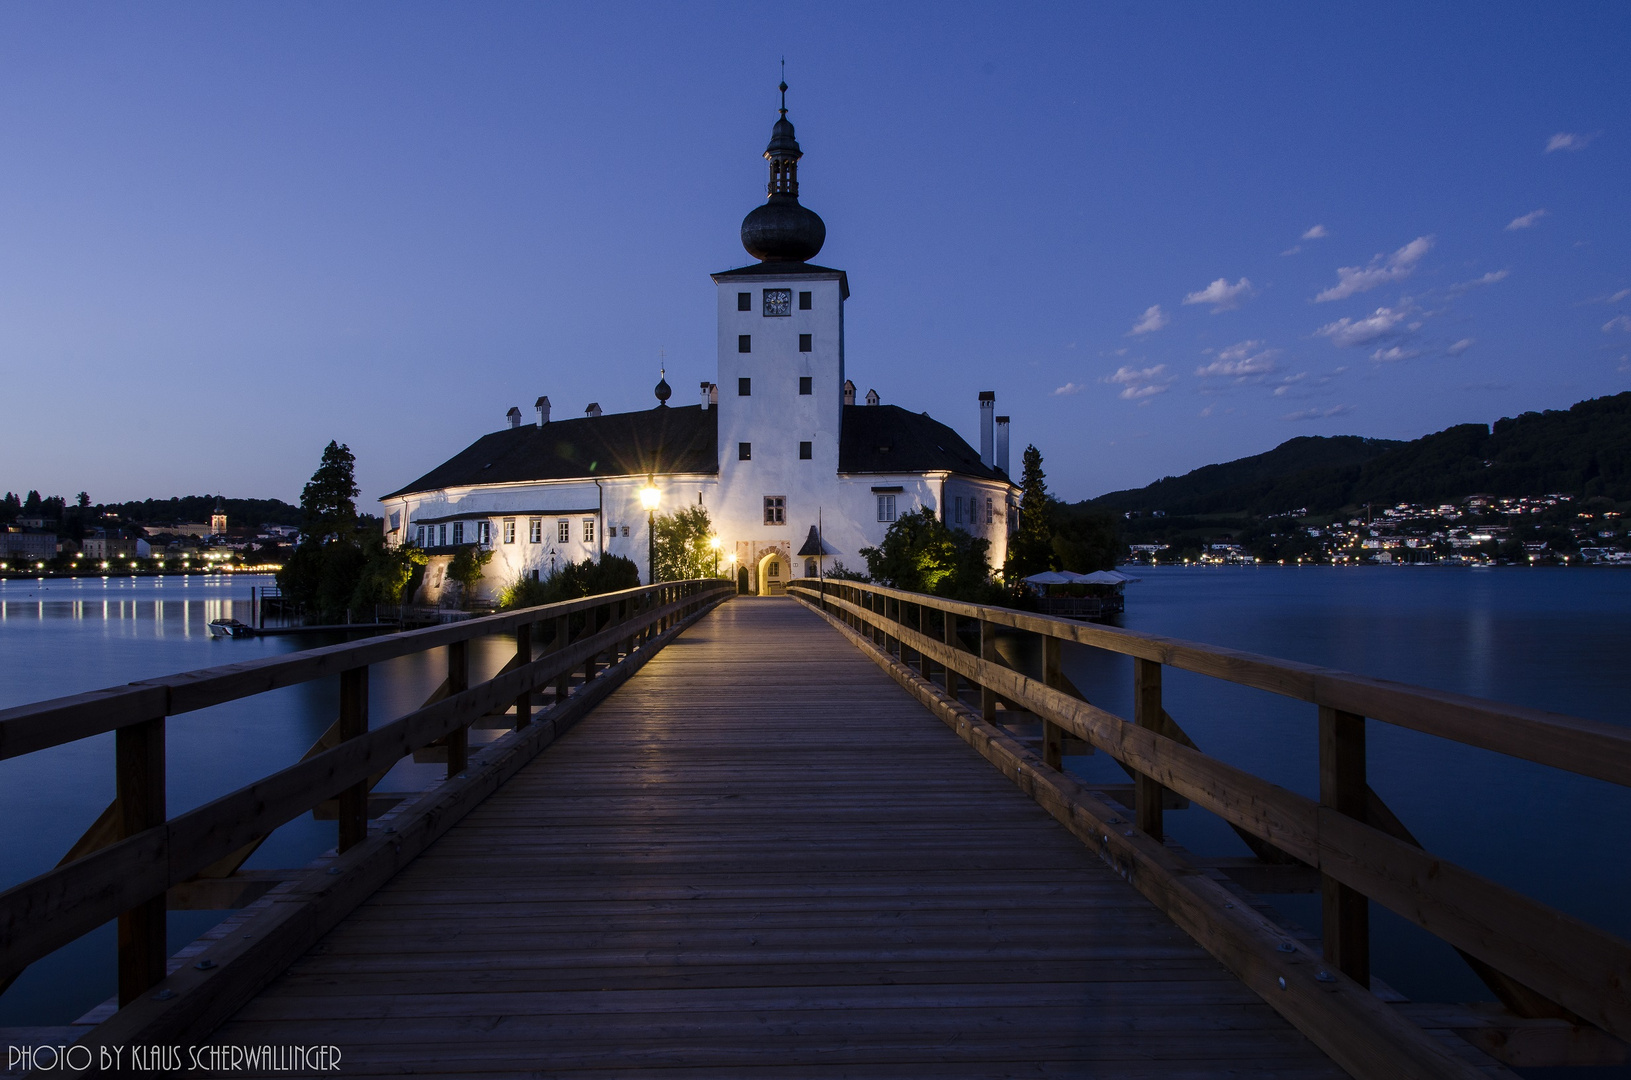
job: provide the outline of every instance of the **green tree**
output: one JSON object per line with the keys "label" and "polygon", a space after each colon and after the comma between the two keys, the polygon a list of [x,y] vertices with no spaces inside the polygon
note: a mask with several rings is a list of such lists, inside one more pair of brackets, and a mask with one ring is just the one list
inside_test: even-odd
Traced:
{"label": "green tree", "polygon": [[976,602],[999,603],[1006,597],[1002,587],[991,580],[988,558],[989,542],[959,529],[951,529],[926,507],[898,518],[887,531],[880,546],[860,549],[872,580],[890,587]]}
{"label": "green tree", "polygon": [[500,607],[506,609],[524,608],[638,587],[640,583],[639,567],[631,560],[617,555],[604,555],[599,560],[587,558],[577,563],[569,562],[547,578],[537,581],[523,575],[504,589],[500,595]]}
{"label": "green tree", "polygon": [[713,576],[716,559],[715,553],[708,543],[712,533],[710,516],[704,506],[692,505],[655,518],[654,580],[659,582],[686,580]]}
{"label": "green tree", "polygon": [[1068,506],[1055,503],[1052,518],[1052,535],[1050,544],[1057,568],[1076,573],[1086,573],[1112,569],[1128,550],[1118,531],[1118,518],[1110,512],[1080,504]]}
{"label": "green tree", "polygon": [[449,563],[446,573],[447,578],[456,582],[463,588],[461,600],[464,606],[468,607],[483,576],[485,566],[491,559],[493,554],[492,550],[484,550],[474,543],[460,546]]}
{"label": "green tree", "polygon": [[1005,576],[1010,585],[1028,576],[1055,568],[1056,555],[1054,550],[1050,500],[1046,487],[1041,454],[1034,445],[1028,445],[1024,453],[1021,482],[1022,493],[1019,510],[1019,526],[1009,546]]}
{"label": "green tree", "polygon": [[364,563],[350,602],[353,617],[370,617],[377,606],[396,606],[402,603],[404,593],[418,568],[426,565],[427,555],[413,544],[389,545],[381,534],[370,534],[363,542]]}

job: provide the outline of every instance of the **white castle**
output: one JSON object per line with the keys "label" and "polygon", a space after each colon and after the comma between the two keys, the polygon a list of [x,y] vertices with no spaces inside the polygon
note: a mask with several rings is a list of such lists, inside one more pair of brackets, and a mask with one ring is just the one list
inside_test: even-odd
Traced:
{"label": "white castle", "polygon": [[741,242],[757,263],[711,275],[718,288],[717,380],[702,383],[700,404],[670,408],[666,378],[656,386],[656,409],[608,415],[592,403],[581,417],[552,421],[549,398],[537,398],[535,423],[523,424],[519,407],[508,410],[508,427],[486,435],[442,465],[382,499],[388,542],[417,544],[430,555],[418,603],[439,603],[448,562],[461,545],[478,544],[492,551],[478,595],[488,599],[519,577],[546,577],[564,563],[609,553],[630,557],[647,575],[648,503],[660,514],[697,503],[706,507],[719,542],[721,572],[731,571],[743,592],[778,594],[791,576],[816,577],[837,563],[864,569],[860,548],[877,545],[896,517],[926,506],[950,526],[988,540],[992,566],[1000,569],[1016,517],[1018,490],[1008,477],[1008,417],[995,417],[995,394],[980,392],[980,451],[930,416],[881,403],[873,390],[859,406],[845,368],[843,305],[850,293],[845,272],[812,264],[825,239],[825,223],[798,201],[797,164],[802,155],[786,112],[783,82],[781,115],[764,156],[771,163],[767,201],[746,215]]}

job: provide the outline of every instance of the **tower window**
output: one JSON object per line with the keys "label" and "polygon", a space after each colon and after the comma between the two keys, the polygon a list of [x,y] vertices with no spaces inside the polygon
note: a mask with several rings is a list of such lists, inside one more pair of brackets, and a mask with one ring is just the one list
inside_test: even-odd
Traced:
{"label": "tower window", "polygon": [[738,346],[739,353],[751,353],[751,335],[745,334],[739,335]]}
{"label": "tower window", "polygon": [[738,311],[751,311],[751,292],[739,292],[737,297],[738,307]]}
{"label": "tower window", "polygon": [[785,289],[765,289],[763,295],[763,316],[789,316],[791,312],[792,298],[791,290]]}
{"label": "tower window", "polygon": [[751,460],[751,442],[739,442],[739,461],[745,461]]}
{"label": "tower window", "polygon": [[813,381],[811,376],[801,376],[799,379],[799,394],[807,396],[813,394]]}
{"label": "tower window", "polygon": [[812,334],[799,334],[799,352],[812,352]]}
{"label": "tower window", "polygon": [[954,498],[955,518],[955,524],[962,524],[963,520],[963,496],[958,496]]}
{"label": "tower window", "polygon": [[751,379],[747,377],[740,377],[738,381],[739,384],[738,389],[739,396],[751,396]]}
{"label": "tower window", "polygon": [[813,456],[813,443],[810,441],[801,441],[799,444],[799,458],[802,460],[811,460]]}
{"label": "tower window", "polygon": [[879,494],[877,498],[877,520],[881,522],[894,522],[896,518],[896,497],[892,494]]}
{"label": "tower window", "polygon": [[784,496],[765,496],[764,501],[764,525],[785,525],[785,504],[786,500]]}
{"label": "tower window", "polygon": [[811,310],[812,306],[812,293],[808,291],[801,291],[799,294],[799,303],[798,305],[800,310]]}

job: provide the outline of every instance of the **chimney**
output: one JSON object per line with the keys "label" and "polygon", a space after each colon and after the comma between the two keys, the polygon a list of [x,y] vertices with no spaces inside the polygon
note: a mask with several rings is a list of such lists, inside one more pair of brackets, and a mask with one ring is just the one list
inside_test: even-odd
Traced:
{"label": "chimney", "polygon": [[843,385],[843,404],[847,406],[855,404],[855,393],[856,389],[854,384],[851,380],[846,380]]}
{"label": "chimney", "polygon": [[598,402],[592,402],[586,408],[585,415],[591,417],[598,417],[602,415],[602,411]]}
{"label": "chimney", "polygon": [[521,413],[518,407],[512,406],[506,414],[509,429],[519,429],[521,418]]}
{"label": "chimney", "polygon": [[538,426],[542,427],[550,421],[551,404],[548,396],[540,396],[535,403],[535,407],[538,417]]}
{"label": "chimney", "polygon": [[991,391],[981,391],[979,395],[980,417],[980,460],[986,467],[994,466],[994,434],[993,429],[995,394]]}
{"label": "chimney", "polygon": [[709,407],[714,408],[718,406],[718,387],[717,383],[709,383],[708,388],[708,394],[707,398]]}
{"label": "chimney", "polygon": [[710,390],[711,384],[707,381],[702,381],[700,385],[701,402],[701,406],[704,412],[710,407]]}
{"label": "chimney", "polygon": [[867,406],[877,406],[880,402],[880,397],[875,389],[869,389],[865,398]]}
{"label": "chimney", "polygon": [[1009,471],[1010,455],[1010,416],[996,416],[995,421],[995,466],[1006,476],[1010,475]]}

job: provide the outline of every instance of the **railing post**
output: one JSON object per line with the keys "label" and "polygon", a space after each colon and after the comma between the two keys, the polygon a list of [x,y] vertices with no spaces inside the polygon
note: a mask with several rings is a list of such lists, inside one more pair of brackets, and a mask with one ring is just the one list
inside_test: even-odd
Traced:
{"label": "railing post", "polygon": [[[1062,690],[1062,643],[1060,639],[1051,635],[1043,635],[1043,682],[1050,689]],[[1062,770],[1063,729],[1044,717],[1042,723],[1043,758],[1046,765],[1057,770]]]}
{"label": "railing post", "polygon": [[[955,652],[960,646],[957,631],[957,615],[949,610],[942,609],[943,640],[947,648]],[[954,701],[960,701],[959,674],[949,665],[945,665],[945,688],[948,695]]]}
{"label": "railing post", "polygon": [[[1162,730],[1162,665],[1157,661],[1135,658],[1135,721],[1138,727],[1158,733]],[[1140,773],[1135,778],[1135,814],[1137,827],[1159,841],[1163,836],[1163,789],[1155,779]]]}
{"label": "railing post", "polygon": [[[1322,706],[1319,711],[1319,757],[1320,801],[1323,806],[1362,822],[1367,821],[1368,787],[1366,772],[1365,717]],[[1370,986],[1368,897],[1322,873],[1322,924],[1323,954],[1326,961],[1363,986]]]}
{"label": "railing post", "polygon": [[[554,644],[551,651],[556,652],[564,650],[570,644],[570,615],[560,615],[555,621],[555,633]],[[563,670],[556,678],[556,692],[557,704],[567,699],[570,688],[570,672]]]}
{"label": "railing post", "polygon": [[[916,624],[916,630],[920,635],[927,636],[926,623],[926,605],[920,602],[916,606],[917,619]],[[919,649],[918,654],[920,674],[926,682],[931,679],[931,663],[929,657]]]}
{"label": "railing post", "polygon": [[[598,633],[601,628],[600,621],[601,610],[609,610],[610,605],[603,605],[589,609],[586,613],[586,619],[585,636],[588,637]],[[594,678],[598,654],[592,654],[584,660],[584,680],[586,684]]]}
{"label": "railing post", "polygon": [[[523,667],[532,661],[531,623],[524,623],[516,628],[516,658],[518,667]],[[531,690],[525,690],[515,700],[515,714],[514,728],[518,730],[527,726],[530,721]]]}
{"label": "railing post", "polygon": [[[122,840],[163,824],[166,819],[165,725],[163,716],[116,730],[116,795]],[[165,978],[167,961],[167,895],[162,891],[119,915],[117,922],[118,995],[121,1008],[139,998],[145,991]]]}
{"label": "railing post", "polygon": [[[462,640],[449,644],[448,649],[448,681],[450,697],[468,690],[468,640]],[[446,740],[448,750],[447,777],[452,778],[465,771],[468,765],[468,722],[462,723],[447,735]]]}
{"label": "railing post", "polygon": [[[983,660],[995,663],[998,659],[996,644],[996,625],[982,619],[979,624],[980,628],[980,655]],[[994,690],[982,680],[980,687],[982,719],[989,723],[995,721],[997,696]]]}
{"label": "railing post", "polygon": [[[364,666],[342,671],[340,678],[340,701],[338,735],[341,742],[366,735],[368,728],[368,701],[369,669]],[[367,839],[367,807],[369,786],[365,778],[341,792],[338,798],[338,837],[337,850],[342,853]]]}

